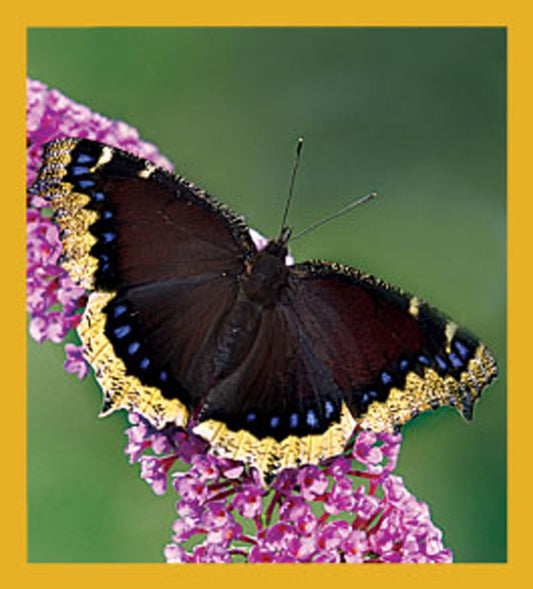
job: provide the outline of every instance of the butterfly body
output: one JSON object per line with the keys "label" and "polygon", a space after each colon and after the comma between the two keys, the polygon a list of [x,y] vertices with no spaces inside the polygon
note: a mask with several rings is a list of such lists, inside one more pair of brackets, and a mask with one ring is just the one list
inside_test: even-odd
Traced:
{"label": "butterfly body", "polygon": [[242,278],[244,292],[250,301],[261,306],[270,307],[280,302],[283,296],[283,292],[287,285],[287,279],[289,272],[285,262],[286,257],[288,252],[286,246],[277,240],[273,240],[268,242],[264,249],[260,251],[256,254],[247,271]]}
{"label": "butterfly body", "polygon": [[470,419],[474,402],[497,373],[496,363],[487,348],[474,336],[419,299],[355,269],[323,261],[286,265],[288,230],[259,250],[243,221],[223,205],[192,184],[134,156],[89,140],[65,139],[47,144],[35,190],[50,201],[63,234],[64,265],[74,281],[92,291],[79,331],[87,357],[104,392],[104,413],[123,408],[141,413],[159,428],[170,422],[191,429],[211,442],[212,451],[256,465],[266,478],[282,468],[316,462],[341,452],[356,424],[377,431],[393,431],[423,411],[452,404]]}

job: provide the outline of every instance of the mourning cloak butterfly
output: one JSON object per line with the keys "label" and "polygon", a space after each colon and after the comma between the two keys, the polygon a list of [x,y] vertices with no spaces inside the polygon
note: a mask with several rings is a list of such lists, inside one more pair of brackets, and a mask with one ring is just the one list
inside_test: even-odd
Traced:
{"label": "mourning cloak butterfly", "polygon": [[253,464],[267,477],[284,468],[317,461],[341,453],[356,424],[375,431],[393,431],[423,411],[450,404],[470,420],[474,402],[498,372],[494,358],[479,340],[418,299],[358,270],[328,262],[308,262],[286,266],[286,233],[258,251],[243,220],[193,184],[132,155],[89,140],[68,138],[47,143],[34,191],[50,201],[61,229],[64,267],[76,283],[92,291],[78,331],[87,357],[104,392],[104,414],[123,408],[141,413],[159,429],[169,422],[188,428],[209,441],[213,450],[222,455]]}

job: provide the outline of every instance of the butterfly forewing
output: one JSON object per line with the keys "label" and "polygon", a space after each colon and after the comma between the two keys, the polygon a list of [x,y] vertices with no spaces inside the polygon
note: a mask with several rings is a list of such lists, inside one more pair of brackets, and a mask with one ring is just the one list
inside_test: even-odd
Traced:
{"label": "butterfly forewing", "polygon": [[[84,208],[96,212],[97,220],[90,225],[90,232],[96,240],[90,254],[98,260],[95,289],[116,289],[122,286],[164,280],[227,273],[237,275],[241,270],[246,255],[253,251],[254,247],[241,221],[224,207],[189,183],[129,154],[81,139],[69,153],[63,183],[70,183],[75,193],[83,193],[89,200]],[[61,150],[62,142],[51,145],[48,149]]]}

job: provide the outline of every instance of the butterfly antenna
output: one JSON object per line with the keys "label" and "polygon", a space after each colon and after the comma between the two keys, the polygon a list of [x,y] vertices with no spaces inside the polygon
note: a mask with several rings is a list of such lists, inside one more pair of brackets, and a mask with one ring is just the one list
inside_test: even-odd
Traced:
{"label": "butterfly antenna", "polygon": [[290,234],[290,230],[287,228],[286,223],[292,198],[296,175],[300,160],[303,143],[303,138],[300,137],[297,142],[290,182],[288,194],[285,204],[280,230],[280,235],[279,240],[285,242],[286,242]]}
{"label": "butterfly antenna", "polygon": [[290,242],[298,238],[320,226],[338,217],[343,215],[356,207],[365,203],[377,197],[379,193],[372,192],[354,201],[346,206],[327,216],[311,224],[300,231],[290,238]]}

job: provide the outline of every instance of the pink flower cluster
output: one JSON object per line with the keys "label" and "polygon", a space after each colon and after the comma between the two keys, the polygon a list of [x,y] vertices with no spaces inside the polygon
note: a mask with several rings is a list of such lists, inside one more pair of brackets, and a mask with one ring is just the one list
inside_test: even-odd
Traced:
{"label": "pink flower cluster", "polygon": [[[172,539],[164,551],[167,562],[450,562],[453,555],[442,544],[442,533],[431,522],[428,505],[418,501],[405,487],[401,478],[392,474],[400,448],[401,436],[357,431],[345,453],[321,465],[283,471],[268,490],[263,487],[256,471],[240,463],[216,457],[208,452],[208,443],[189,432],[171,425],[157,431],[141,415],[131,414],[126,451],[131,463],[139,463],[142,477],[157,494],[165,494],[170,484],[179,497]],[[62,342],[69,331],[77,326],[88,294],[73,283],[60,265],[61,243],[58,228],[52,221],[48,202],[29,193],[27,217],[27,306],[30,317],[30,334],[37,341]],[[167,168],[172,167],[154,146],[141,140],[136,130],[121,122],[111,121],[38,82],[28,80],[27,105],[28,187],[35,179],[40,160],[42,143],[63,136],[90,138],[130,151]],[[67,342],[65,369],[83,378],[88,369],[79,346]],[[264,244],[264,239],[254,232],[253,237],[258,247]]]}
{"label": "pink flower cluster", "polygon": [[[207,453],[207,444],[192,433],[170,426],[161,431],[155,429],[139,415],[130,415],[132,426],[127,431],[129,442],[126,450],[131,462],[140,462],[142,476],[158,495],[166,492],[169,478],[179,498],[171,543],[164,548],[167,562],[418,562],[452,562],[452,552],[443,546],[441,531],[432,523],[428,506],[415,498],[405,487],[401,478],[392,474],[400,448],[401,436],[358,431],[349,449],[341,456],[331,459],[321,466],[308,465],[299,469],[284,470],[269,489],[264,488],[255,469]],[[180,469],[171,473],[171,469],[176,466]]]}
{"label": "pink flower cluster", "polygon": [[[57,343],[61,342],[69,331],[78,325],[86,300],[86,292],[74,284],[64,269],[60,266],[61,244],[58,227],[52,221],[48,203],[42,198],[29,193],[27,201],[27,310],[31,317],[29,331],[32,338],[39,342],[48,340]],[[160,154],[155,146],[140,139],[138,131],[122,122],[112,121],[69,99],[55,89],[49,90],[42,82],[27,80],[27,188],[33,184],[41,161],[42,144],[57,138],[71,136],[93,139],[126,150],[152,161],[171,170],[171,164]],[[83,378],[88,371],[79,348],[73,344],[67,344],[65,369]]]}

